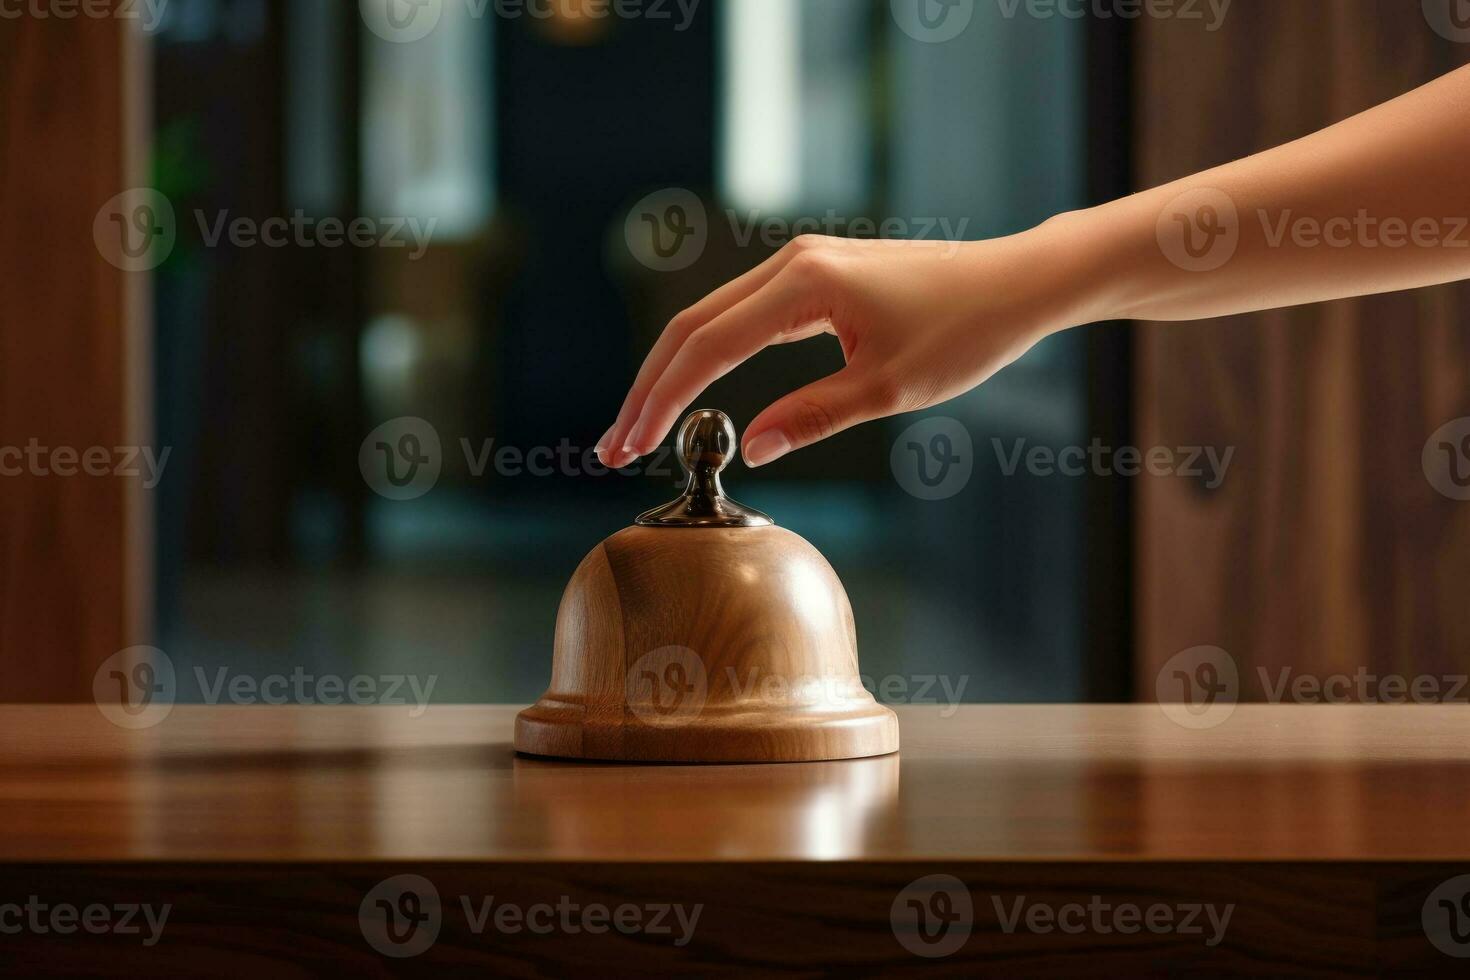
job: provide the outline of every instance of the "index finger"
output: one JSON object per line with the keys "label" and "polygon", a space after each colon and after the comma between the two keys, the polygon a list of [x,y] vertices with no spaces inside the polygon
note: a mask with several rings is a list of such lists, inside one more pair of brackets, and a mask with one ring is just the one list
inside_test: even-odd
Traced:
{"label": "index finger", "polygon": [[613,424],[599,441],[596,452],[604,464],[614,469],[629,462],[636,456],[624,450],[634,425],[642,414],[647,395],[688,338],[693,332],[753,294],[773,279],[790,259],[792,250],[787,246],[745,273],[713,291],[670,321],[646,357]]}

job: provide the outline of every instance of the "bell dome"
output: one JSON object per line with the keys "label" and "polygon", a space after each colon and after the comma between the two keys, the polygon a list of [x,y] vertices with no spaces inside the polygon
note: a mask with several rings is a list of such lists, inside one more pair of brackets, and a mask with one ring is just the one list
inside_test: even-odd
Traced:
{"label": "bell dome", "polygon": [[734,452],[734,428],[721,412],[693,413],[681,427],[677,444],[691,480],[682,498],[640,516],[638,523],[607,538],[582,560],[566,588],[557,615],[550,687],[540,700],[517,717],[515,746],[524,753],[572,758],[672,762],[808,761],[882,755],[898,749],[898,719],[860,684],[853,614],[840,580],[823,556],[803,538],[725,497],[718,476]]}

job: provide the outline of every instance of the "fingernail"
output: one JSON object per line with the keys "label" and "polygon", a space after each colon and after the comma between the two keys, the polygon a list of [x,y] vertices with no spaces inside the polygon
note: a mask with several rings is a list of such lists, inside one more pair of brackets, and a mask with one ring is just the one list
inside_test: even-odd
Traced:
{"label": "fingernail", "polygon": [[594,448],[595,453],[600,457],[603,457],[607,450],[607,446],[613,433],[616,423],[613,424],[598,440]]}
{"label": "fingernail", "polygon": [[779,431],[774,430],[762,434],[752,439],[746,447],[744,453],[745,463],[752,468],[762,466],[779,458],[791,450],[791,444],[785,435]]}

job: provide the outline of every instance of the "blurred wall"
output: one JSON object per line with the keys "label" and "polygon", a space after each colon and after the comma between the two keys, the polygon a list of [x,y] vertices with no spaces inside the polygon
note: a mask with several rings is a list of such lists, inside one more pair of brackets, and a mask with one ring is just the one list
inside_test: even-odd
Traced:
{"label": "blurred wall", "polygon": [[[1182,480],[1140,480],[1138,507],[1138,694],[1151,699],[1160,665],[1194,645],[1220,646],[1237,661],[1244,699],[1264,697],[1261,669],[1275,682],[1282,670],[1320,675],[1356,672],[1436,674],[1465,670],[1470,636],[1465,606],[1470,574],[1470,506],[1434,490],[1420,458],[1430,434],[1450,420],[1470,415],[1470,284],[1448,286],[1198,323],[1141,326],[1138,337],[1136,407],[1140,445],[1237,447],[1229,478],[1215,492]],[[1470,61],[1470,44],[1454,43],[1430,28],[1417,3],[1347,0],[1329,3],[1237,3],[1213,34],[1192,21],[1146,19],[1140,23],[1137,151],[1139,186],[1152,186],[1296,138],[1380,103]]]}

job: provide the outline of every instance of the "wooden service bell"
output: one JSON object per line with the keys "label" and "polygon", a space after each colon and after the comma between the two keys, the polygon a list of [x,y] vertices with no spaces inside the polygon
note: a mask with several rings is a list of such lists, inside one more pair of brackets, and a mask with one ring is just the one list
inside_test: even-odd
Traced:
{"label": "wooden service bell", "polygon": [[703,409],[690,415],[679,429],[677,445],[690,479],[681,498],[641,515],[633,525],[607,538],[582,560],[565,590],[557,615],[551,683],[543,698],[516,717],[515,746],[519,752],[558,757],[655,762],[766,762],[828,760],[882,755],[899,749],[898,719],[860,684],[853,614],[837,574],[812,544],[724,495],[719,474],[735,453],[736,430],[723,412]]}

